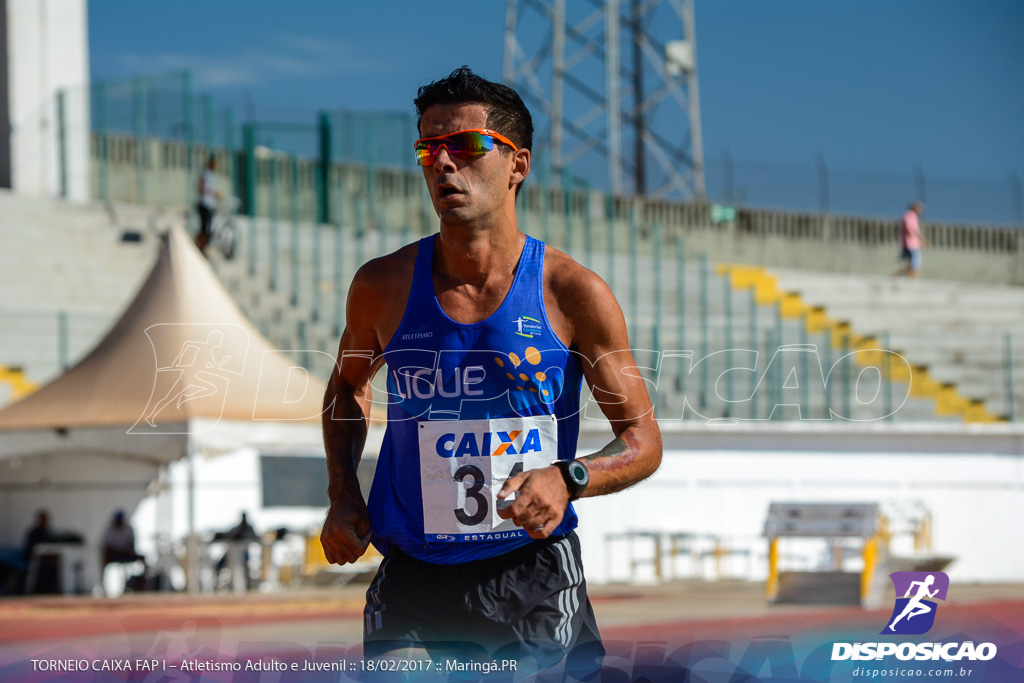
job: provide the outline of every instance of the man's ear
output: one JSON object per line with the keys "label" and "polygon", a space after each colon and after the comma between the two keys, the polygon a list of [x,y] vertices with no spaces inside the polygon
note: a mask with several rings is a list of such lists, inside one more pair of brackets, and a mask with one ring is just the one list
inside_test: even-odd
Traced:
{"label": "man's ear", "polygon": [[531,156],[530,149],[519,149],[513,153],[513,163],[509,181],[510,190],[513,186],[523,183],[530,172]]}

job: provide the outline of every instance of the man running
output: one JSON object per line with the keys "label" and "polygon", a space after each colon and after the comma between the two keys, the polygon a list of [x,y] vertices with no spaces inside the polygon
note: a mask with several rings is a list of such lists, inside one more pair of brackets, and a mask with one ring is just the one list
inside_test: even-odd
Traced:
{"label": "man running", "polygon": [[[337,365],[326,393],[323,425],[328,462],[330,505],[321,538],[327,559],[338,565],[356,561],[371,542],[385,556],[367,594],[364,623],[364,655],[413,658],[440,653],[534,661],[542,667],[557,663],[568,654],[584,657],[592,665],[604,653],[583,578],[573,499],[619,492],[651,475],[661,462],[661,438],[644,383],[634,369],[622,312],[606,283],[565,255],[517,229],[515,198],[530,170],[533,125],[529,112],[513,89],[482,79],[464,66],[441,80],[418,89],[419,135],[415,152],[440,223],[440,232],[361,266],[352,283]],[[369,419],[371,376],[387,362],[388,423],[367,505],[355,477]],[[576,459],[581,381],[587,380],[616,438],[601,451]]]}
{"label": "man running", "polygon": [[[893,621],[889,626],[889,630],[895,631],[895,626],[905,615],[908,621],[915,616],[928,613],[933,609],[922,601],[924,597],[934,597],[939,591],[938,587],[933,591],[927,590],[935,581],[935,575],[929,574],[924,581],[919,581],[911,582],[903,598],[910,598],[902,612]],[[912,598],[911,595],[917,585],[917,592]]]}

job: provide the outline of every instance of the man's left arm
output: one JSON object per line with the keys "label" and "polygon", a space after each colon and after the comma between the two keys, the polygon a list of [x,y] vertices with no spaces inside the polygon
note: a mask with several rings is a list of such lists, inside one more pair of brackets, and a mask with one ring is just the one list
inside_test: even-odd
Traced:
{"label": "man's left arm", "polygon": [[[648,393],[629,348],[625,322],[620,308],[608,286],[593,273],[581,269],[579,277],[571,286],[570,299],[575,302],[567,319],[571,332],[572,345],[582,356],[584,376],[612,428],[615,439],[598,452],[579,458],[588,468],[590,481],[582,497],[602,495],[620,491],[650,476],[660,465],[662,450],[661,437]],[[533,538],[546,538],[560,524],[569,501],[569,492],[560,470],[553,466],[517,475],[506,482],[498,496],[501,500],[516,491],[516,500],[498,514],[504,518],[511,518]]]}

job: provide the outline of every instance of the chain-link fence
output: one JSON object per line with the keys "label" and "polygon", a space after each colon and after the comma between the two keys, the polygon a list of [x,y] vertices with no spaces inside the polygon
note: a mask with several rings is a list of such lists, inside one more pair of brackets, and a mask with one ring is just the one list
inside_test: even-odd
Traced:
{"label": "chain-link fence", "polygon": [[[62,146],[58,156],[62,189],[68,186],[67,176],[77,173],[63,151],[63,142],[84,126],[91,126],[91,197],[102,200],[167,205],[191,205],[195,199],[196,175],[211,152],[218,154],[218,169],[226,186],[243,199],[243,211],[249,215],[269,215],[269,196],[261,185],[269,182],[269,158],[299,157],[300,176],[320,178],[320,191],[310,208],[302,197],[300,215],[315,215],[328,222],[331,212],[332,164],[355,167],[365,181],[368,223],[379,219],[377,170],[413,169],[412,145],[417,135],[414,115],[391,111],[327,111],[306,122],[249,120],[242,126],[233,109],[218,106],[212,95],[196,92],[188,70],[108,82],[97,82],[85,90],[65,90],[57,97]],[[911,200],[925,201],[929,220],[1023,226],[1024,220],[1021,178],[1012,170],[1001,178],[961,178],[937,176],[918,166],[898,174],[836,167],[821,156],[802,166],[734,159],[728,148],[704,158],[708,199],[733,206],[873,217],[897,217]],[[551,173],[549,160],[540,152],[534,157],[534,183],[558,186],[568,183],[580,188],[591,174],[584,161],[566,173]],[[77,120],[74,115],[82,98],[87,98],[89,121]],[[243,128],[253,128],[251,144],[244,144]],[[246,168],[247,159],[259,167],[259,172]],[[308,191],[296,183],[296,192]],[[289,185],[279,173],[276,179]]]}
{"label": "chain-link fence", "polygon": [[[84,137],[90,141],[90,162],[87,170],[90,195],[93,199],[157,205],[191,205],[196,198],[197,174],[210,154],[216,152],[221,160],[221,170],[228,166],[231,153],[239,148],[241,140],[239,122],[233,109],[219,107],[211,95],[195,93],[190,71],[177,72],[94,83],[87,88],[67,89],[58,94],[58,124],[62,149],[58,156],[61,193],[67,197],[70,175],[79,172],[70,165],[64,150],[69,140]],[[89,133],[80,130],[85,123],[73,117],[83,99],[87,99]]]}
{"label": "chain-link fence", "polygon": [[821,157],[805,165],[788,165],[747,160],[735,160],[727,150],[705,161],[705,174],[708,194],[713,200],[732,205],[837,214],[883,217],[898,215],[912,200],[925,201],[928,218],[952,222],[984,223],[1023,226],[1021,179],[1012,171],[1002,178],[957,178],[930,174],[920,167],[909,168],[904,174],[834,167]]}

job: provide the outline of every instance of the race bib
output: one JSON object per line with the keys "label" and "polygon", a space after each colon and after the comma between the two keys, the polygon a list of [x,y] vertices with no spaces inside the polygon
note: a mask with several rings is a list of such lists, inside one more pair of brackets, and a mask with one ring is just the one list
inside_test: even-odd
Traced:
{"label": "race bib", "polygon": [[502,519],[497,512],[514,501],[515,495],[500,501],[496,497],[506,480],[528,470],[546,467],[557,459],[557,427],[554,415],[461,421],[425,421],[419,423],[419,453],[425,538],[429,541],[476,541],[526,536],[525,532],[510,520]]}

